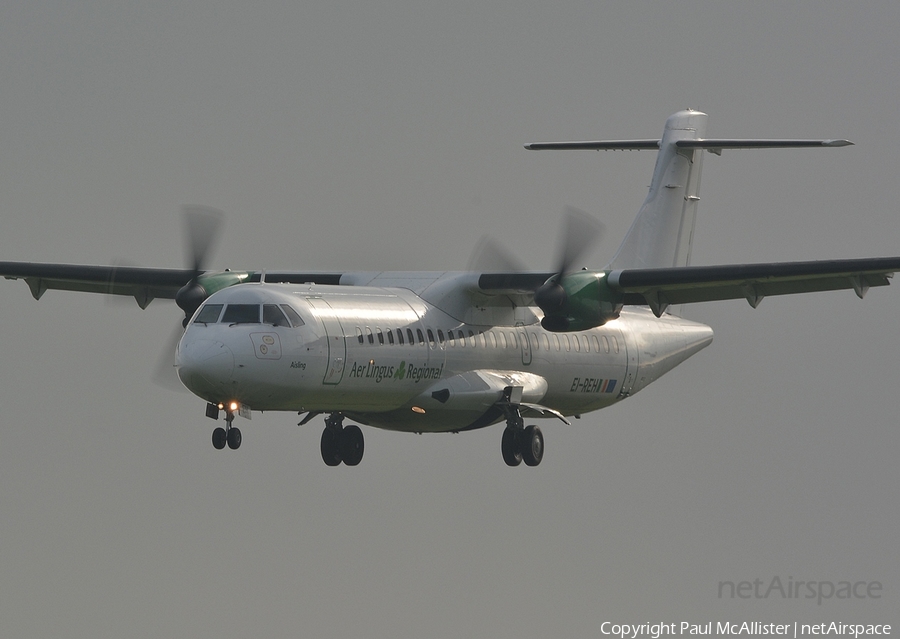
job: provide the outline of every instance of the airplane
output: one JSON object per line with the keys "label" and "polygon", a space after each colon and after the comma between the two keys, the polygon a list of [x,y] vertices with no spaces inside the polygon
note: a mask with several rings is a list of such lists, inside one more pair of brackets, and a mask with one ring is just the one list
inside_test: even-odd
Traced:
{"label": "airplane", "polygon": [[325,425],[319,444],[326,465],[359,465],[365,448],[360,424],[388,430],[420,433],[469,431],[505,422],[499,449],[506,465],[540,465],[545,449],[541,427],[525,424],[525,419],[556,419],[563,422],[627,399],[710,344],[713,328],[680,316],[679,305],[726,299],[746,299],[753,309],[767,296],[851,288],[861,299],[870,287],[884,286],[900,267],[900,257],[705,266],[690,266],[703,152],[720,155],[726,149],[831,148],[853,144],[843,139],[798,140],[706,138],[707,114],[688,109],[669,116],[660,139],[531,143],[528,150],[657,150],[657,158],[647,197],[610,264],[599,270],[577,269],[577,261],[599,233],[598,223],[585,214],[569,211],[558,266],[551,272],[531,272],[514,267],[458,272],[353,272],[208,270],[203,267],[221,224],[221,213],[199,207],[187,210],[190,267],[181,269],[15,262],[0,262],[0,276],[26,281],[35,300],[51,289],[131,296],[142,309],[156,298],[173,300],[184,313],[183,332],[175,348],[175,369],[182,385],[206,403],[206,417],[225,422],[212,430],[213,447],[239,449],[243,438],[234,416],[250,418],[253,411],[290,411],[302,416],[300,426],[323,414]]}

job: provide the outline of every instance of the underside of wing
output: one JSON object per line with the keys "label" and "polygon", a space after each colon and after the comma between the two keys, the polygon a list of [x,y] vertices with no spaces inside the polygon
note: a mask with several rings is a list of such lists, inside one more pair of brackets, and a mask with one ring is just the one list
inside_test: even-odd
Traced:
{"label": "underside of wing", "polygon": [[894,272],[900,270],[900,257],[840,260],[667,268],[615,270],[609,273],[607,280],[611,288],[624,294],[624,304],[648,304],[658,317],[669,305],[731,299],[746,299],[754,309],[765,296],[847,289],[853,289],[861,299],[870,287],[887,285]]}
{"label": "underside of wing", "polygon": [[127,266],[100,266],[22,262],[0,262],[0,276],[11,280],[22,279],[27,283],[35,299],[39,299],[48,289],[64,290],[128,296],[134,297],[142,308],[155,298],[174,299],[178,290],[188,282],[194,274],[192,270],[182,269],[148,268]]}

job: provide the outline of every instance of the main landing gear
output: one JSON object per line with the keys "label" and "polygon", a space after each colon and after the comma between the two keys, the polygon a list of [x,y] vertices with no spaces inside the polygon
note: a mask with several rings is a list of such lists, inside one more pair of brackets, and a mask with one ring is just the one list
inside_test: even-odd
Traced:
{"label": "main landing gear", "polygon": [[501,450],[504,462],[509,466],[518,466],[523,460],[527,466],[536,466],[540,464],[544,454],[544,441],[542,433],[539,427],[532,425],[525,427],[522,418],[515,409],[507,420],[507,426],[504,431],[501,440]]}
{"label": "main landing gear", "polygon": [[355,466],[359,464],[364,454],[364,438],[361,429],[357,426],[352,424],[345,427],[342,425],[343,416],[338,413],[332,413],[326,420],[326,425],[321,437],[321,452],[323,460],[327,466],[337,466],[342,462],[349,466]]}
{"label": "main landing gear", "polygon": [[233,411],[226,409],[225,428],[219,427],[213,430],[212,439],[212,443],[215,449],[223,449],[227,443],[228,447],[233,450],[238,449],[241,444],[242,438],[240,429],[231,425],[235,416]]}

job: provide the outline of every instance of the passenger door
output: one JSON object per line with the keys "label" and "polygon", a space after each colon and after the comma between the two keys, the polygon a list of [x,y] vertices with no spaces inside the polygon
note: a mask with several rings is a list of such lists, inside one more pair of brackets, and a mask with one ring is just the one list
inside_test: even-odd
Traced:
{"label": "passenger door", "polygon": [[315,310],[318,318],[325,327],[327,348],[327,363],[323,379],[323,385],[336,385],[340,383],[343,377],[347,350],[346,337],[340,320],[334,310],[324,298],[308,298],[308,302]]}

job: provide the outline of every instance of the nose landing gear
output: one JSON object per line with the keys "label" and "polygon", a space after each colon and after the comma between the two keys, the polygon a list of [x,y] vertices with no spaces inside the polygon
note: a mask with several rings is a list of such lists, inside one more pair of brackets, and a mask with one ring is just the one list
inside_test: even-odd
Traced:
{"label": "nose landing gear", "polygon": [[[219,427],[213,430],[212,439],[212,444],[217,450],[221,450],[227,444],[230,449],[235,450],[239,448],[242,441],[242,437],[240,429],[231,425],[235,416],[234,411],[226,409],[225,428]],[[218,418],[218,409],[215,405],[209,404],[215,408],[215,418]],[[208,407],[207,412],[207,416],[212,416]]]}

